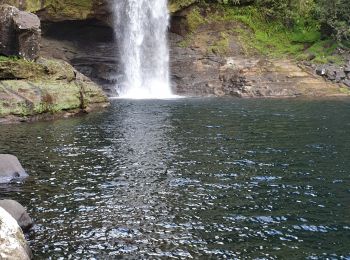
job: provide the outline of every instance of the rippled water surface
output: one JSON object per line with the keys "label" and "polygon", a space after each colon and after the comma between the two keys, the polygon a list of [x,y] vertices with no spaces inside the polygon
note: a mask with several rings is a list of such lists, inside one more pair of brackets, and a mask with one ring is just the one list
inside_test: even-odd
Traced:
{"label": "rippled water surface", "polygon": [[107,111],[78,118],[12,126],[0,126],[0,153],[16,154],[31,176],[24,182],[0,187],[0,196],[17,200],[27,207],[36,224],[28,237],[36,258],[62,258],[83,259],[148,258],[243,259],[247,258],[268,259],[286,258],[301,259],[350,258],[350,100],[307,101],[294,100],[184,99],[168,101],[115,101]]}

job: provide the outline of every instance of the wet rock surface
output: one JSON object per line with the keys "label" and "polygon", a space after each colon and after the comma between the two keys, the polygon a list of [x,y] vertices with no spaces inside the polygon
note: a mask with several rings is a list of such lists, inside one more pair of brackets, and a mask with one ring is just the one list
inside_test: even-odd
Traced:
{"label": "wet rock surface", "polygon": [[4,183],[8,183],[16,179],[22,179],[28,176],[28,175],[23,168],[20,163],[17,157],[9,154],[0,154],[0,184]]}
{"label": "wet rock surface", "polygon": [[315,71],[317,75],[321,76],[325,79],[332,82],[344,84],[346,86],[350,88],[350,59],[346,64],[342,66],[333,64],[327,64],[314,66]]}
{"label": "wet rock surface", "polygon": [[1,207],[7,211],[17,222],[23,231],[28,231],[33,225],[33,221],[29,215],[26,210],[21,204],[16,201],[12,200],[0,200],[0,207]]}
{"label": "wet rock surface", "polygon": [[20,56],[30,60],[34,60],[38,58],[40,47],[41,32],[40,25],[40,20],[36,15],[22,11],[20,11],[16,8],[8,5],[0,5],[0,54],[8,56]]}

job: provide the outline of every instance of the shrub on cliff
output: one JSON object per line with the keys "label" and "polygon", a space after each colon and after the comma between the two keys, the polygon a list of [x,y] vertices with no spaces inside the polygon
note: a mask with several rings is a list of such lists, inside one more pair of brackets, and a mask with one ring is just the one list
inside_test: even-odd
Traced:
{"label": "shrub on cliff", "polygon": [[350,39],[350,0],[335,0],[331,1],[327,0],[318,0],[318,4],[316,10],[316,12],[321,24],[321,30],[323,34],[327,35],[332,36],[339,41],[347,40],[348,42]]}

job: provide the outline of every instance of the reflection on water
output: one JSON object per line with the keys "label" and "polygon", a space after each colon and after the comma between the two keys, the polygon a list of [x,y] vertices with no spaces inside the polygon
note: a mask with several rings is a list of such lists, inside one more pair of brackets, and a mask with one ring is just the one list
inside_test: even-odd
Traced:
{"label": "reflection on water", "polygon": [[168,101],[136,101],[116,100],[108,111],[79,118],[15,126],[0,126],[0,153],[12,153],[17,155],[31,176],[25,182],[0,187],[0,196],[16,199],[26,206],[37,224],[29,236],[36,258],[80,258],[95,257],[99,259],[114,258],[118,256],[148,258],[259,258],[272,259],[289,257],[315,259],[350,257],[350,222],[349,217],[350,173],[350,134],[349,100],[319,101],[279,100],[184,99]]}

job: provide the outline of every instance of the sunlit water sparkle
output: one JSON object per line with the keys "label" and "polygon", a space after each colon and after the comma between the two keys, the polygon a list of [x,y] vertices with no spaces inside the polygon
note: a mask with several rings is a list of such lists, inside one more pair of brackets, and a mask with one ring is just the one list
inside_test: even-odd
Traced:
{"label": "sunlit water sparkle", "polygon": [[77,118],[12,126],[0,125],[0,153],[15,153],[31,176],[25,182],[0,186],[0,196],[17,200],[27,207],[36,224],[28,237],[36,259],[112,259],[117,258],[140,259],[169,258],[220,259],[283,259],[292,257],[296,259],[348,259],[350,255],[350,222],[349,218],[350,174],[350,119],[349,114],[350,100],[317,101],[305,100],[180,99],[176,100],[115,100],[107,111]]}

